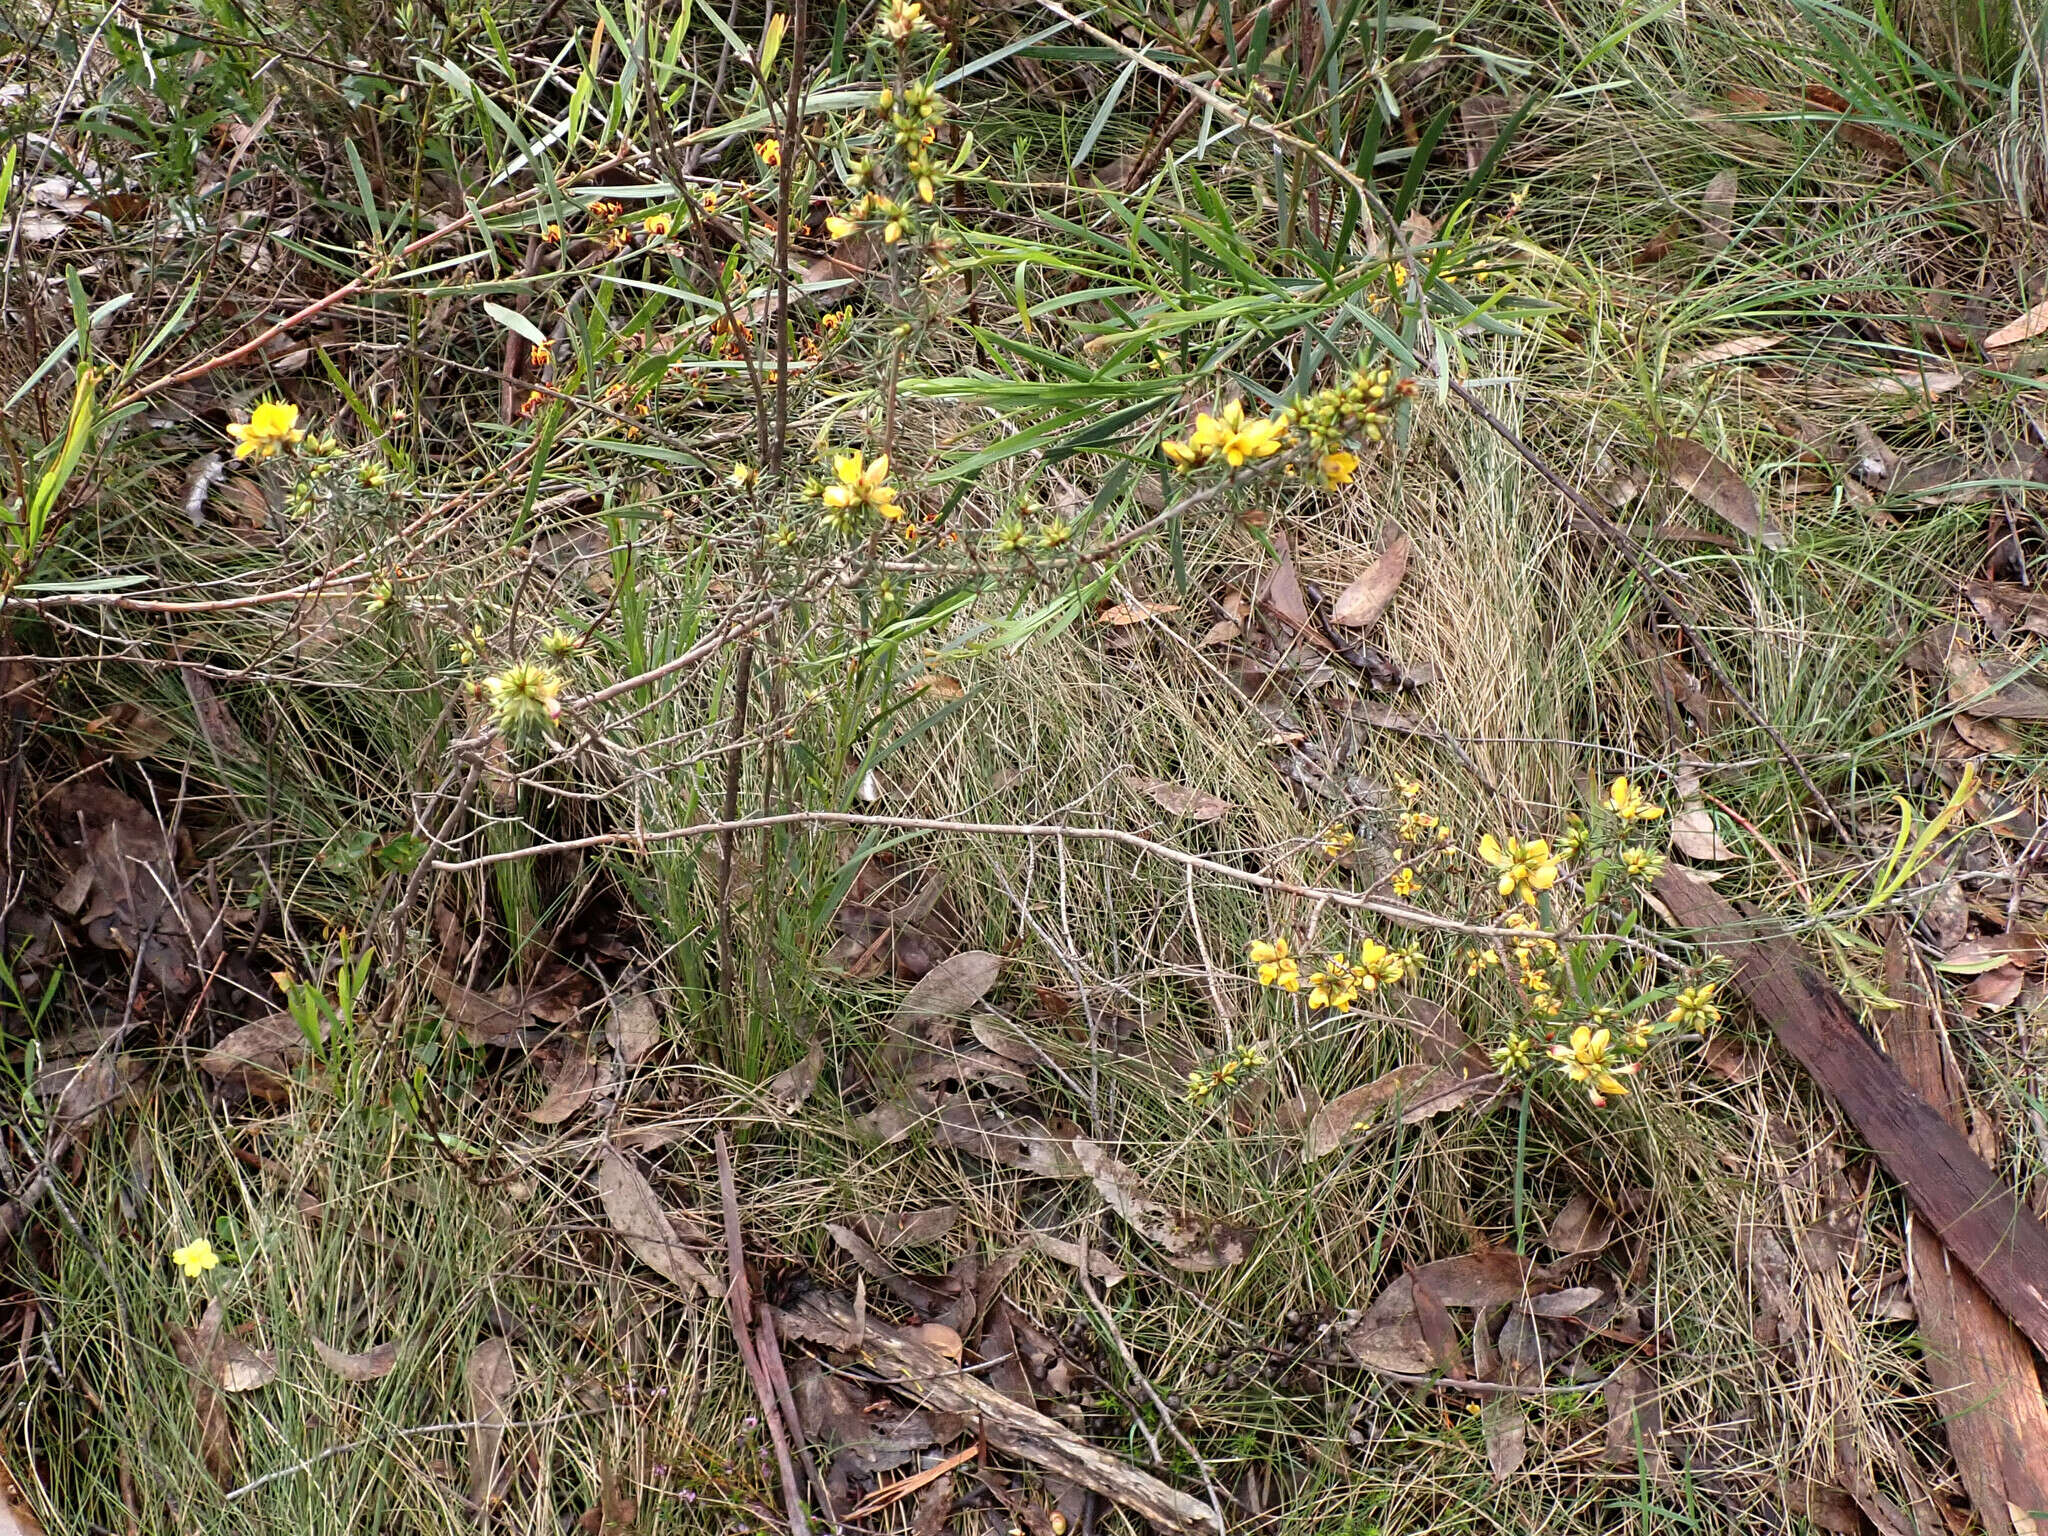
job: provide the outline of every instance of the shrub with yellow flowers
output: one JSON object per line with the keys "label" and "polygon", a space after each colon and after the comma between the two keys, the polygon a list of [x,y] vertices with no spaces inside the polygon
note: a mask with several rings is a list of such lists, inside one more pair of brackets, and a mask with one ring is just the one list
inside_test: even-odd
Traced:
{"label": "shrub with yellow flowers", "polygon": [[[1657,957],[1631,942],[1648,884],[1662,868],[1664,813],[1643,786],[1625,776],[1597,786],[1583,814],[1568,817],[1552,837],[1519,830],[1484,833],[1469,849],[1460,848],[1446,817],[1430,807],[1420,780],[1400,781],[1389,830],[1400,862],[1385,883],[1403,901],[1429,890],[1451,896],[1461,884],[1470,892],[1469,920],[1491,934],[1463,950],[1462,980],[1500,1025],[1487,1049],[1498,1072],[1527,1091],[1547,1087],[1602,1108],[1629,1094],[1659,1045],[1678,1033],[1699,1031],[1721,1021],[1716,981],[1698,972],[1660,983]],[[1423,954],[1365,938],[1320,960],[1298,959],[1287,935],[1276,935],[1253,943],[1247,953],[1261,987],[1276,996],[1302,1027],[1352,1014],[1391,987],[1413,984],[1423,973]],[[1350,857],[1357,839],[1347,826],[1323,832],[1322,848],[1333,859]],[[1215,1092],[1207,1077],[1190,1080],[1189,1102],[1204,1103]]]}
{"label": "shrub with yellow flowers", "polygon": [[1391,410],[1396,403],[1415,394],[1413,380],[1396,380],[1391,368],[1359,366],[1342,385],[1319,390],[1287,405],[1271,417],[1250,416],[1241,398],[1230,401],[1214,414],[1201,411],[1186,438],[1162,440],[1159,451],[1181,474],[1193,474],[1219,464],[1232,472],[1275,460],[1288,475],[1310,472],[1325,490],[1350,485],[1361,463],[1353,447],[1382,442],[1391,429]]}
{"label": "shrub with yellow flowers", "polygon": [[948,153],[938,143],[951,108],[933,83],[948,54],[923,6],[915,0],[885,0],[870,45],[878,71],[891,80],[876,96],[871,111],[845,126],[841,150],[849,199],[826,218],[827,233],[837,240],[847,240],[866,230],[874,233],[891,253],[892,269],[901,249],[933,241],[944,186],[967,172],[974,152],[971,131]]}

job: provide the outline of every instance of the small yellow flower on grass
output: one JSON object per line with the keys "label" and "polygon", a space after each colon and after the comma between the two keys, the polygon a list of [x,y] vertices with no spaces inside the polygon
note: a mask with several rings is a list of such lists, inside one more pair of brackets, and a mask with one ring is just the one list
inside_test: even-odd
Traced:
{"label": "small yellow flower on grass", "polygon": [[1674,998],[1672,1010],[1666,1017],[1666,1022],[1683,1027],[1697,1027],[1718,1023],[1723,1015],[1715,1003],[1716,985],[1708,983],[1681,989]]}
{"label": "small yellow flower on grass", "polygon": [[755,152],[763,164],[771,168],[780,167],[782,158],[782,146],[778,138],[766,137],[756,143]]}
{"label": "small yellow flower on grass", "polygon": [[1350,829],[1339,826],[1331,826],[1322,834],[1321,847],[1326,856],[1332,859],[1338,859],[1351,851],[1356,846],[1356,835]]}
{"label": "small yellow flower on grass", "polygon": [[825,223],[828,234],[835,240],[846,240],[858,233],[860,226],[854,219],[838,214],[827,215]]}
{"label": "small yellow flower on grass", "polygon": [[1351,484],[1359,465],[1358,457],[1350,452],[1339,450],[1323,455],[1319,463],[1319,469],[1323,485],[1329,490]]}
{"label": "small yellow flower on grass", "polygon": [[1055,518],[1040,523],[1032,539],[1037,548],[1048,551],[1064,547],[1071,541],[1073,532],[1071,525],[1063,519]]}
{"label": "small yellow flower on grass", "polygon": [[846,512],[862,507],[871,508],[887,519],[895,520],[904,515],[904,509],[897,504],[898,490],[886,482],[891,468],[889,457],[885,453],[868,462],[858,450],[838,456],[834,462],[835,482],[827,485],[821,498],[826,508]]}
{"label": "small yellow flower on grass", "polygon": [[1630,1024],[1624,1033],[1623,1042],[1628,1049],[1639,1053],[1647,1051],[1653,1043],[1656,1031],[1655,1021],[1644,1019]]}
{"label": "small yellow flower on grass", "polygon": [[1559,1070],[1571,1081],[1586,1087],[1590,1101],[1597,1107],[1606,1105],[1608,1095],[1621,1096],[1629,1091],[1620,1079],[1639,1071],[1639,1064],[1611,1060],[1611,1032],[1604,1028],[1596,1030],[1582,1024],[1573,1030],[1569,1043],[1550,1046],[1548,1055],[1559,1064]]}
{"label": "small yellow flower on grass", "polygon": [[1663,856],[1643,847],[1628,847],[1620,850],[1617,856],[1624,873],[1631,879],[1646,881],[1654,878],[1663,868],[1666,862]]}
{"label": "small yellow flower on grass", "polygon": [[1650,803],[1625,775],[1614,779],[1605,804],[1623,821],[1651,821],[1663,816],[1662,808]]}
{"label": "small yellow flower on grass", "polygon": [[1428,834],[1438,831],[1441,826],[1440,818],[1432,814],[1413,810],[1403,811],[1397,823],[1396,834],[1399,841],[1405,844],[1415,844],[1424,840]]}
{"label": "small yellow flower on grass", "polygon": [[187,1279],[197,1278],[202,1274],[219,1266],[220,1260],[209,1241],[204,1238],[198,1238],[172,1252],[170,1256],[173,1263],[177,1264]]}
{"label": "small yellow flower on grass", "polygon": [[1465,950],[1465,973],[1468,978],[1476,977],[1489,968],[1501,968],[1503,964],[1501,957],[1496,949],[1472,947]]}
{"label": "small yellow flower on grass", "polygon": [[578,632],[562,627],[557,627],[541,640],[542,649],[549,655],[559,660],[574,654],[582,646],[583,638]]}
{"label": "small yellow flower on grass", "polygon": [[1365,941],[1361,947],[1357,963],[1353,969],[1354,978],[1363,990],[1370,991],[1382,985],[1392,985],[1401,981],[1408,971],[1403,955],[1375,942]]}
{"label": "small yellow flower on grass", "polygon": [[1396,896],[1404,899],[1415,895],[1420,888],[1420,882],[1413,868],[1404,866],[1395,873],[1391,882],[1391,889]]}
{"label": "small yellow flower on grass", "polygon": [[733,464],[728,476],[728,484],[735,489],[745,490],[755,485],[758,479],[758,471],[751,465],[743,461],[738,461]]}
{"label": "small yellow flower on grass", "polygon": [[1424,787],[1423,783],[1418,777],[1399,781],[1397,787],[1398,793],[1403,800],[1412,802],[1422,794]]}
{"label": "small yellow flower on grass", "polygon": [[539,663],[521,662],[486,680],[484,686],[494,722],[509,733],[550,726],[562,713],[559,699],[563,686],[561,678],[550,668]]}
{"label": "small yellow flower on grass", "polygon": [[881,31],[892,43],[905,44],[915,33],[931,30],[932,24],[925,14],[923,5],[917,0],[889,0],[881,21]]}
{"label": "small yellow flower on grass", "polygon": [[548,222],[542,226],[539,232],[539,238],[544,245],[555,246],[562,242],[564,235],[563,229],[559,222]]}
{"label": "small yellow flower on grass", "polygon": [[1539,892],[1551,889],[1559,876],[1559,866],[1546,841],[1541,839],[1523,841],[1510,837],[1504,843],[1489,832],[1482,839],[1478,850],[1480,858],[1498,872],[1498,891],[1503,896],[1519,896],[1523,902],[1533,905]]}
{"label": "small yellow flower on grass", "polygon": [[1288,941],[1283,935],[1268,941],[1256,941],[1249,946],[1248,958],[1259,967],[1258,974],[1261,985],[1280,988],[1291,992],[1298,991],[1300,983],[1297,964],[1291,953]]}
{"label": "small yellow flower on grass", "polygon": [[649,216],[642,221],[642,234],[651,241],[667,237],[673,233],[673,216],[667,213],[658,213]]}
{"label": "small yellow flower on grass", "polygon": [[305,431],[295,428],[300,409],[295,405],[279,401],[265,401],[256,404],[247,423],[230,423],[226,430],[237,443],[235,458],[267,459],[286,447],[298,445],[305,437]]}
{"label": "small yellow flower on grass", "polygon": [[1327,968],[1310,973],[1311,990],[1307,1006],[1312,1010],[1329,1008],[1341,1011],[1350,1008],[1357,999],[1359,984],[1345,954],[1336,953],[1329,956]]}

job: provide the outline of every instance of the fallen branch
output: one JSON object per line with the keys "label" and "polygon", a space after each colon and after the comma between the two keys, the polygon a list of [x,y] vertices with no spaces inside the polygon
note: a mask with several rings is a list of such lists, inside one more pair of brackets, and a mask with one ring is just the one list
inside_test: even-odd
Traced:
{"label": "fallen branch", "polygon": [[969,1374],[929,1343],[868,1317],[858,1320],[852,1302],[831,1293],[811,1292],[781,1317],[782,1332],[824,1342],[853,1356],[904,1395],[929,1408],[980,1421],[988,1443],[1047,1472],[1090,1489],[1125,1506],[1164,1531],[1185,1536],[1223,1536],[1218,1517],[1209,1506],[1088,1442],[1055,1419],[1016,1402],[1001,1390]]}
{"label": "fallen branch", "polygon": [[1768,936],[1709,887],[1674,866],[1659,875],[1652,887],[1679,925],[1693,930],[1705,947],[1735,964],[1734,987],[1772,1027],[1779,1039],[1845,1114],[1890,1173],[1899,1181],[1915,1209],[1954,1258],[1962,1262],[2018,1329],[2045,1351],[2048,1343],[2048,1230],[1973,1151],[1964,1136],[1911,1087],[1895,1062],[1880,1051],[1841,998],[1807,962],[1794,939]]}
{"label": "fallen branch", "polygon": [[723,1131],[714,1137],[729,1263],[728,1304],[737,1347],[752,1384],[776,1454],[784,1495],[786,1517],[792,1536],[809,1536],[810,1529],[790,1450],[789,1435],[800,1433],[799,1425],[789,1425],[787,1435],[773,1387],[756,1349],[751,1327],[752,1303],[747,1280],[732,1164]]}
{"label": "fallen branch", "polygon": [[[2026,1343],[1978,1285],[1953,1265],[1939,1238],[1917,1221],[1908,1234],[1909,1275],[1928,1376],[1935,1389],[1948,1443],[1987,1536],[2014,1536],[2035,1530],[2031,1515],[2048,1509],[2048,1415],[2036,1366]],[[1961,1087],[1921,977],[1915,974],[1902,924],[1894,926],[1886,957],[1886,991],[1903,1005],[1886,1017],[1884,1031],[1891,1055],[1907,1081],[1961,1131]]]}

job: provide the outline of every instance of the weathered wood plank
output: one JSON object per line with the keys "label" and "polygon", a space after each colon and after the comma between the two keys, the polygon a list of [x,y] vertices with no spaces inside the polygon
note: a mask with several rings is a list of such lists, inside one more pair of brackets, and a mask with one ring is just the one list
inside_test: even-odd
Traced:
{"label": "weathered wood plank", "polygon": [[[1908,1238],[1909,1275],[1929,1378],[1936,1390],[1951,1452],[1988,1536],[2032,1536],[2038,1521],[2048,1520],[2048,1415],[2034,1358],[2026,1342],[1977,1283],[1951,1260],[1941,1242],[1926,1226],[1916,1222]],[[1904,1080],[1962,1133],[1964,1091],[1902,928],[1894,928],[1886,959],[1887,993],[1903,1005],[1885,1017],[1883,1033]]]}
{"label": "weathered wood plank", "polygon": [[1707,886],[1674,865],[1657,877],[1653,890],[1679,924],[1735,966],[1733,984],[1810,1075],[1842,1109],[1863,1139],[1904,1189],[1919,1216],[2028,1339],[2048,1352],[2048,1230],[1974,1153],[1964,1136],[1912,1088],[1789,937],[1768,935]]}

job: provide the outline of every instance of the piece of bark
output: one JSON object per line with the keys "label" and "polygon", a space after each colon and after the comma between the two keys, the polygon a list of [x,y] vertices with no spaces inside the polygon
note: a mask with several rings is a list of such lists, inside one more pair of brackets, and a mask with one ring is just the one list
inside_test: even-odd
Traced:
{"label": "piece of bark", "polygon": [[[2048,1516],[2048,1412],[2031,1352],[2023,1339],[1971,1277],[1952,1264],[1938,1237],[1917,1220],[1908,1234],[1909,1271],[1927,1371],[1936,1392],[1951,1452],[1988,1536],[2032,1535],[2036,1516]],[[1908,950],[1903,927],[1894,927],[1886,952],[1886,991],[1901,1006],[1885,1016],[1886,1045],[1905,1080],[1940,1111],[1958,1131],[1965,1129],[1962,1087]]]}
{"label": "piece of bark", "polygon": [[1841,998],[1805,960],[1794,939],[1767,935],[1708,886],[1673,865],[1656,878],[1652,888],[1677,923],[1735,966],[1733,984],[1845,1114],[1903,1189],[1917,1212],[2027,1338],[2048,1351],[2048,1230],[1976,1155],[1963,1135],[1909,1086],[1896,1064],[1876,1047]]}
{"label": "piece of bark", "polygon": [[[923,1339],[870,1318],[865,1321],[865,1347],[858,1352],[861,1363],[925,1408],[963,1416],[981,1426],[989,1443],[1045,1472],[1085,1486],[1126,1507],[1168,1533],[1221,1533],[1211,1507],[1089,1443],[1053,1418],[1018,1403],[991,1384],[962,1371]],[[851,1335],[857,1331],[853,1306],[844,1296],[811,1291],[791,1310],[788,1331],[808,1338],[823,1332]]]}

